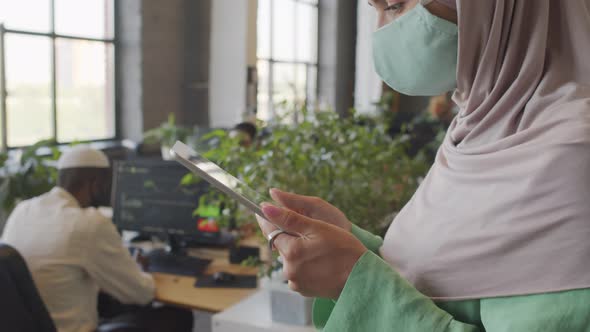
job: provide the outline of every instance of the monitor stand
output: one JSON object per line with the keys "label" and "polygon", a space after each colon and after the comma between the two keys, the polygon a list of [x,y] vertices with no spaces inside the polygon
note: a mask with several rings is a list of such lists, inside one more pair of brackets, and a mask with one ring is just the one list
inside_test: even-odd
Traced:
{"label": "monitor stand", "polygon": [[186,244],[182,241],[180,240],[178,236],[170,234],[168,234],[167,237],[167,242],[166,253],[171,255],[178,256],[186,256],[188,255],[186,247]]}
{"label": "monitor stand", "polygon": [[160,249],[152,250],[148,255],[149,262],[148,269],[149,272],[158,272],[178,275],[191,276],[198,276],[204,273],[211,260],[189,256],[186,249],[186,244],[177,236],[168,233],[167,240],[168,247],[164,250]]}

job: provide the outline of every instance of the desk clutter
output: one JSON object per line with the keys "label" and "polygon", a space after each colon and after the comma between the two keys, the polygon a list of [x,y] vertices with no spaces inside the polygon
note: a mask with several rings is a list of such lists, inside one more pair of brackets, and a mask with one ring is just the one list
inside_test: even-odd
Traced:
{"label": "desk clutter", "polygon": [[160,249],[151,250],[147,256],[149,262],[147,272],[156,272],[187,276],[196,277],[200,277],[205,271],[212,261],[211,259],[206,259],[185,255],[176,255],[168,253]]}
{"label": "desk clutter", "polygon": [[223,280],[223,278],[219,278],[215,273],[211,275],[206,275],[199,277],[195,283],[195,287],[200,288],[254,288],[258,287],[258,279],[256,276],[246,275],[233,275],[233,278],[230,280]]}
{"label": "desk clutter", "polygon": [[200,288],[249,288],[253,289],[257,288],[257,277],[252,275],[238,275],[232,274],[225,272],[218,272],[211,275],[204,275],[199,277],[195,283],[195,287]]}

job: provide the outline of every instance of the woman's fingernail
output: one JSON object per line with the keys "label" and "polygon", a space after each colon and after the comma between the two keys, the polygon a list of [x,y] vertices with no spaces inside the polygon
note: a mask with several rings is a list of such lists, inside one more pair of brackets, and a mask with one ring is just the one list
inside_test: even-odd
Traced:
{"label": "woman's fingernail", "polygon": [[275,200],[277,200],[275,196],[281,192],[279,190],[275,188],[271,188],[269,191],[270,196]]}
{"label": "woman's fingernail", "polygon": [[282,213],[282,209],[273,205],[269,203],[262,203],[261,206],[263,213],[270,218],[274,218],[279,217]]}

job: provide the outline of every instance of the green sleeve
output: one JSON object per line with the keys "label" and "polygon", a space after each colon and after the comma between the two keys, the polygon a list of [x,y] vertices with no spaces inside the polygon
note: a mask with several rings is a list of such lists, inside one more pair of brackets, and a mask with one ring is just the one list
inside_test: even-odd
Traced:
{"label": "green sleeve", "polygon": [[481,299],[481,313],[482,323],[487,331],[516,331],[539,332],[590,332],[590,289],[579,289],[567,291],[509,297]]}
{"label": "green sleeve", "polygon": [[314,303],[314,323],[316,327],[325,331],[390,331],[421,332],[425,331],[440,332],[472,332],[481,331],[477,326],[466,324],[454,319],[449,313],[437,307],[432,300],[420,293],[405,280],[377,255],[372,252],[368,251],[359,260],[353,269],[339,298],[335,303],[329,300],[319,299]]}
{"label": "green sleeve", "polygon": [[364,246],[371,251],[377,254],[379,249],[383,244],[383,240],[382,238],[362,229],[359,227],[353,224],[351,231],[352,234],[363,243]]}

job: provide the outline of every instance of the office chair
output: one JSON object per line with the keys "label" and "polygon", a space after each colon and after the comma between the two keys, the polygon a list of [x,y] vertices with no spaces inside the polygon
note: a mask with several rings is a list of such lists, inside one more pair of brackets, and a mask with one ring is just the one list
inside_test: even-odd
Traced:
{"label": "office chair", "polygon": [[[56,328],[39,294],[23,257],[19,254],[17,250],[6,244],[0,242],[0,330],[8,332],[18,331],[21,332],[57,332]],[[143,332],[144,330],[127,323],[108,323],[98,328],[98,332]]]}
{"label": "office chair", "polygon": [[21,255],[13,248],[6,244],[0,243],[0,295],[0,322],[2,331],[27,331],[35,332],[39,331],[56,332],[56,328],[37,290],[27,266]]}

